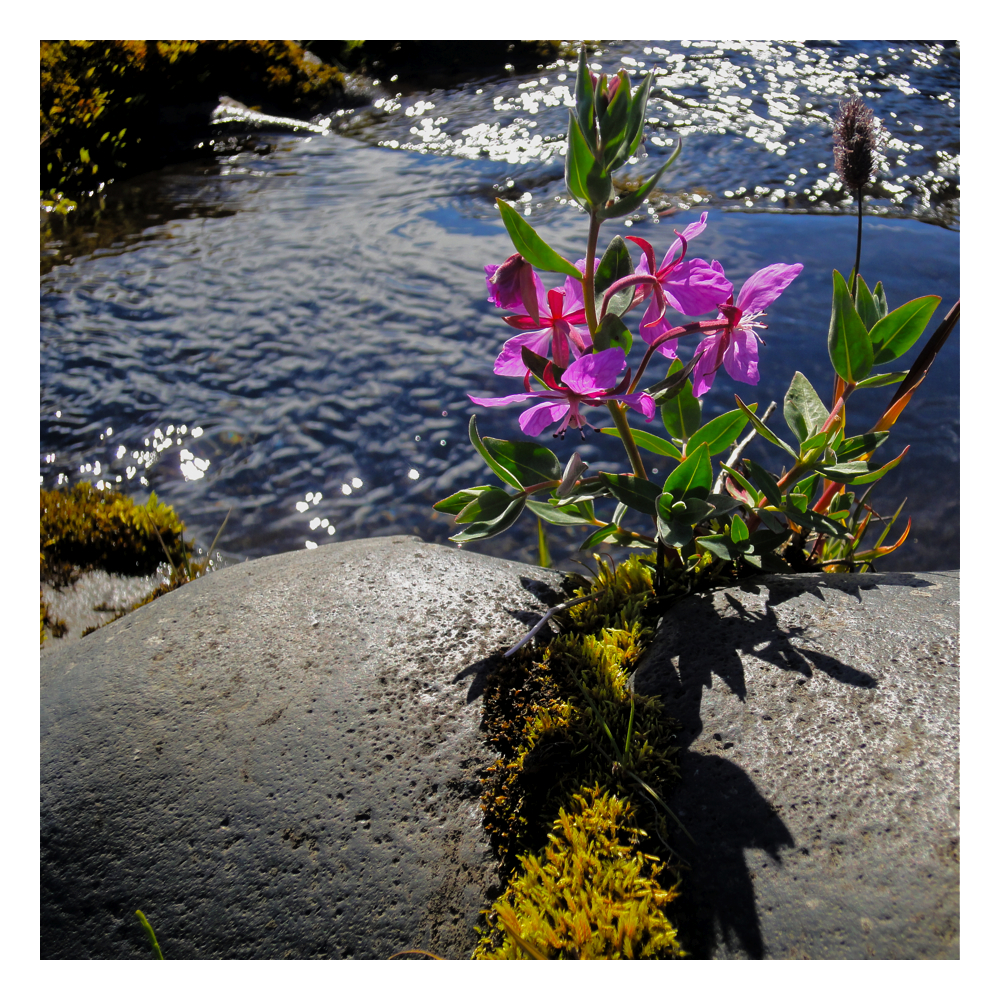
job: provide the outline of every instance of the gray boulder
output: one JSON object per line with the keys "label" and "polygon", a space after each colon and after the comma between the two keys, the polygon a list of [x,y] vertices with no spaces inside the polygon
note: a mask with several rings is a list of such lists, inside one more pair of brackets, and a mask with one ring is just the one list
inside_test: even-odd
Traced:
{"label": "gray boulder", "polygon": [[426,949],[449,958],[467,957],[476,943],[474,925],[495,884],[494,867],[482,833],[477,772],[493,759],[478,735],[481,680],[494,655],[517,638],[557,596],[561,576],[550,571],[396,536],[328,545],[233,566],[187,585],[78,641],[44,654],[41,671],[41,954],[43,958],[150,958],[150,951],[133,911],[145,911],[168,958],[385,958],[408,947]]}
{"label": "gray boulder", "polygon": [[[43,651],[41,674],[41,956],[48,958],[150,958],[134,909],[149,915],[168,958],[386,957],[409,947],[463,959],[476,943],[475,922],[498,888],[493,860],[481,829],[478,773],[493,759],[478,730],[483,679],[503,650],[558,599],[562,576],[550,571],[397,536],[327,545],[230,567],[179,589],[78,641]],[[958,573],[760,577],[739,586],[690,597],[669,609],[635,677],[636,690],[663,695],[666,712],[682,722],[682,782],[670,803],[697,843],[677,835],[676,846],[687,862],[678,921],[687,949],[698,958],[958,958]]]}
{"label": "gray boulder", "polygon": [[634,679],[636,691],[663,696],[667,712],[682,722],[682,781],[670,804],[696,843],[679,834],[676,847],[692,868],[683,877],[680,923],[690,953],[699,958],[909,959],[959,957],[959,574],[953,573],[761,576],[740,586],[686,598],[666,615]]}

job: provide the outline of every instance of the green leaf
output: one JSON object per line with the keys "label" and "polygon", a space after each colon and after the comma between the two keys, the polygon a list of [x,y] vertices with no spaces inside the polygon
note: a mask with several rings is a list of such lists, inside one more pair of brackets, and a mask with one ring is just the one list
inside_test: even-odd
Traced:
{"label": "green leaf", "polygon": [[750,534],[749,540],[756,552],[761,553],[775,549],[788,538],[789,532],[785,530],[779,532],[775,532],[764,529],[759,529]]}
{"label": "green leaf", "polygon": [[664,484],[663,493],[672,493],[675,499],[686,499],[690,496],[705,500],[711,490],[712,480],[712,471],[711,460],[707,445],[703,443],[672,471]]}
{"label": "green leaf", "polygon": [[549,246],[514,208],[500,198],[496,200],[505,226],[515,248],[530,264],[541,270],[563,273],[582,280],[583,276],[578,269]]}
{"label": "green leaf", "polygon": [[[711,420],[692,434],[687,444],[687,450],[692,451],[703,443],[708,445],[710,456],[723,451],[733,444],[747,423],[748,418],[739,408],[725,413]],[[754,412],[758,404],[753,402],[749,408]]]}
{"label": "green leaf", "polygon": [[599,110],[599,121],[601,140],[604,150],[604,163],[609,164],[615,160],[617,154],[625,143],[628,131],[628,123],[631,100],[631,82],[626,71],[622,70],[619,74],[620,83],[614,97],[609,103],[607,108],[602,114]]}
{"label": "green leaf", "polygon": [[495,487],[488,487],[478,494],[461,510],[456,518],[456,523],[468,523],[493,520],[500,516],[508,507],[512,499],[510,495],[503,490]]}
{"label": "green leaf", "polygon": [[856,384],[857,388],[878,387],[894,384],[902,381],[909,373],[909,371],[893,372],[869,377]]}
{"label": "green leaf", "polygon": [[837,522],[810,510],[800,511],[792,507],[783,511],[789,520],[803,527],[811,528],[816,531],[839,538],[846,538],[850,534],[845,527]]}
{"label": "green leaf", "polygon": [[940,296],[931,295],[915,299],[902,305],[877,322],[871,333],[871,339],[874,352],[874,364],[882,364],[902,356],[916,343],[926,327],[941,300]]}
{"label": "green leaf", "polygon": [[867,433],[846,439],[836,449],[838,461],[845,462],[858,455],[873,451],[890,436],[888,431]]}
{"label": "green leaf", "polygon": [[482,440],[484,445],[496,462],[517,478],[521,485],[526,487],[561,478],[562,467],[558,458],[551,450],[529,441],[511,441],[487,437]]}
{"label": "green leaf", "polygon": [[716,508],[712,518],[725,516],[743,507],[743,502],[727,494],[710,493],[706,500]]}
{"label": "green leaf", "polygon": [[668,521],[659,516],[657,520],[658,536],[665,545],[680,548],[689,543],[694,536],[692,526],[673,520]]}
{"label": "green leaf", "polygon": [[434,504],[433,509],[455,516],[481,493],[496,488],[488,486],[481,486],[458,492]]}
{"label": "green leaf", "polygon": [[699,547],[725,561],[734,561],[740,552],[727,536],[723,535],[711,535],[698,537],[695,542]]}
{"label": "green leaf", "polygon": [[721,466],[751,498],[756,506],[759,506],[763,498],[763,494],[753,486],[747,478],[734,468],[720,462]]}
{"label": "green leaf", "polygon": [[[825,468],[820,470],[825,477],[834,481],[848,483],[852,485],[860,485],[874,482],[881,478],[889,471],[899,465],[909,449],[908,445],[901,454],[881,467],[877,467],[875,463],[867,462],[848,462]],[[845,474],[842,470],[856,467],[862,467],[848,478],[839,478]]]}
{"label": "green leaf", "polygon": [[[682,453],[671,441],[633,427],[631,431],[636,444],[640,447],[655,454],[666,456],[674,459],[679,462],[683,460]],[[599,428],[601,433],[621,439],[621,435],[616,427]]]}
{"label": "green leaf", "polygon": [[627,159],[634,155],[641,141],[647,101],[653,77],[653,73],[648,73],[644,77],[642,82],[631,99],[628,116],[625,141],[622,147],[611,161],[607,163],[607,169],[612,172],[625,163]]}
{"label": "green leaf", "polygon": [[593,523],[593,517],[588,515],[576,504],[565,505],[561,507],[555,507],[545,502],[534,501],[529,499],[526,503],[527,507],[540,518],[550,523],[558,525],[589,525]]}
{"label": "green leaf", "polygon": [[496,460],[488,450],[478,434],[475,415],[471,415],[469,426],[469,436],[471,442],[485,462],[500,479],[518,490],[523,489],[522,485],[513,474]]}
{"label": "green leaf", "polygon": [[596,153],[597,147],[597,136],[595,115],[593,82],[586,60],[585,46],[581,46],[580,50],[575,88],[576,113],[579,125],[591,151]]}
{"label": "green leaf", "polygon": [[843,277],[838,271],[833,270],[834,290],[828,340],[828,348],[831,360],[838,375],[848,383],[856,383],[865,377],[871,369],[874,357],[871,339],[858,313]]}
{"label": "green leaf", "polygon": [[776,436],[755,414],[741,399],[738,395],[733,395],[740,409],[747,414],[750,422],[757,431],[760,436],[769,442],[783,449],[787,452],[794,458],[798,458],[798,453],[787,444]]}
{"label": "green leaf", "polygon": [[593,339],[595,353],[616,347],[622,348],[627,356],[631,349],[632,343],[632,335],[619,316],[612,312],[608,312],[596,330]]}
{"label": "green leaf", "polygon": [[712,517],[716,516],[716,508],[709,502],[693,497],[689,497],[681,502],[686,509],[684,512],[674,511],[671,519],[682,521],[693,525]]}
{"label": "green leaf", "polygon": [[577,202],[584,208],[590,208],[591,204],[587,183],[587,176],[596,164],[596,160],[583,136],[580,125],[574,112],[570,111],[568,139],[564,175],[566,187]]}
{"label": "green leaf", "polygon": [[[685,442],[691,437],[701,424],[701,401],[694,397],[690,382],[685,381],[678,392],[660,407],[661,416],[665,427],[672,437]],[[680,359],[675,359],[668,370],[668,376],[678,374],[684,366]]]}
{"label": "green leaf", "polygon": [[[627,245],[621,236],[614,236],[601,258],[600,264],[595,275],[595,295],[600,296],[615,282],[635,272]],[[619,316],[624,315],[631,306],[635,293],[635,287],[631,286],[615,294],[607,304],[606,314],[614,313]]]}
{"label": "green leaf", "polygon": [[598,214],[601,219],[617,218],[632,213],[641,206],[662,175],[675,161],[681,150],[681,145],[678,141],[678,148],[665,164],[660,167],[651,178],[636,190],[621,197],[609,207],[603,207],[598,210]]}
{"label": "green leaf", "polygon": [[618,529],[614,522],[598,529],[586,538],[580,546],[581,549],[586,549],[593,548],[613,535],[615,535]]}
{"label": "green leaf", "polygon": [[495,536],[508,528],[517,520],[525,505],[525,498],[523,494],[509,499],[509,504],[499,516],[491,520],[473,522],[461,533],[451,537],[450,540],[459,543],[483,539]]}
{"label": "green leaf", "polygon": [[799,442],[803,442],[817,434],[829,416],[829,412],[807,378],[800,372],[796,370],[784,399],[784,416],[786,423]]}
{"label": "green leaf", "polygon": [[630,507],[639,511],[644,514],[655,515],[656,511],[656,501],[661,491],[653,482],[628,474],[612,474],[604,472],[599,472],[599,477],[616,499]]}
{"label": "green leaf", "polygon": [[745,523],[741,518],[736,517],[732,519],[730,531],[730,537],[733,542],[738,544],[749,540],[749,532]]}
{"label": "green leaf", "polygon": [[764,468],[750,459],[743,459],[753,481],[772,505],[780,507],[782,503],[782,495],[775,478]]}
{"label": "green leaf", "polygon": [[867,330],[871,330],[881,317],[878,307],[868,287],[863,278],[859,276],[858,280],[856,308]]}

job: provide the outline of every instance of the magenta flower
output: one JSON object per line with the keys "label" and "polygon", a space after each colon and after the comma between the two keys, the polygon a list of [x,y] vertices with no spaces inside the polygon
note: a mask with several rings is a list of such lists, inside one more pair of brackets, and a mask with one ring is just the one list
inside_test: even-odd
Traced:
{"label": "magenta flower", "polygon": [[[706,228],[708,212],[703,212],[699,220],[687,226],[670,247],[664,262],[657,271],[654,250],[648,242],[636,237],[627,237],[643,249],[643,256],[635,270],[635,275],[653,275],[656,279],[656,285],[641,284],[637,301],[653,296],[638,329],[647,345],[672,326],[664,317],[667,304],[683,315],[696,316],[717,308],[731,297],[733,289],[721,268],[700,258],[685,260],[688,241],[702,232]],[[676,341],[670,340],[659,347],[657,351],[669,358],[676,358]]]}
{"label": "magenta flower", "polygon": [[[765,314],[764,310],[776,300],[803,268],[802,264],[775,263],[756,272],[743,284],[734,306],[731,295],[728,303],[720,306],[719,320],[727,321],[726,327],[706,337],[694,350],[697,361],[692,372],[693,395],[698,398],[710,389],[719,367],[724,365],[727,372],[733,379],[753,385],[759,381],[757,340],[761,340],[754,327],[767,328],[758,320]],[[721,265],[715,264],[721,272]]]}
{"label": "magenta flower", "polygon": [[522,413],[518,421],[522,431],[534,437],[551,424],[562,421],[553,436],[563,437],[568,427],[583,429],[589,424],[579,409],[580,405],[599,406],[610,400],[618,400],[641,412],[649,422],[657,411],[653,398],[643,392],[627,393],[623,391],[629,384],[631,371],[616,385],[617,377],[625,366],[625,353],[620,347],[581,357],[567,367],[561,377],[562,385],[558,383],[551,368],[546,369],[546,390],[518,393],[503,397],[490,398],[468,397],[475,403],[486,406],[501,406],[530,399],[543,400]]}
{"label": "magenta flower", "polygon": [[568,276],[562,288],[545,292],[542,282],[526,262],[508,267],[519,255],[515,254],[500,266],[486,265],[490,301],[502,308],[513,309],[517,315],[503,317],[505,322],[516,329],[528,331],[512,338],[505,343],[495,362],[494,373],[503,375],[524,376],[528,370],[522,361],[521,348],[526,347],[543,357],[548,357],[551,348],[552,359],[557,366],[564,368],[593,343],[586,325],[581,282]]}

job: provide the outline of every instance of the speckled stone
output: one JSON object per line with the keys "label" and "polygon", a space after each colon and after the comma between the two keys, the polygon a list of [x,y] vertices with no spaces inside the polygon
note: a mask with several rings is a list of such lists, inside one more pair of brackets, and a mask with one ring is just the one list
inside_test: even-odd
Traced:
{"label": "speckled stone", "polygon": [[668,612],[634,679],[636,691],[663,696],[666,711],[683,723],[682,781],[670,804],[697,843],[677,834],[676,847],[691,867],[682,880],[683,906],[678,918],[687,949],[698,958],[916,959],[959,958],[959,576],[958,572],[855,575],[761,576],[738,587],[688,597]]}
{"label": "speckled stone", "polygon": [[402,949],[423,948],[449,958],[467,958],[476,941],[474,925],[495,884],[494,866],[481,829],[478,773],[492,759],[479,734],[481,681],[495,654],[517,638],[557,596],[558,573],[398,536],[332,544],[233,566],[186,585],[90,635],[45,654],[41,667],[41,955],[45,958],[148,958],[150,952],[133,910],[141,908],[152,922],[167,958],[385,958]]}

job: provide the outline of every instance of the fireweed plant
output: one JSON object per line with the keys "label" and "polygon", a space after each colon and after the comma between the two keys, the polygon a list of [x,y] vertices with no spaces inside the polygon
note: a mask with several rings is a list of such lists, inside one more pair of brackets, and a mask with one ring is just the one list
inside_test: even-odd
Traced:
{"label": "fireweed plant", "polygon": [[[766,317],[804,265],[772,262],[735,289],[722,264],[695,256],[696,240],[708,225],[708,212],[679,232],[662,258],[644,238],[615,236],[598,257],[600,224],[636,211],[681,150],[631,193],[617,194],[611,177],[639,150],[651,75],[634,91],[625,70],[612,77],[592,75],[581,48],[565,165],[565,186],[590,219],[585,257],[573,263],[555,252],[509,204],[497,203],[515,251],[505,262],[485,266],[488,299],[515,333],[503,346],[492,370],[518,382],[506,396],[468,398],[486,408],[523,404],[518,425],[528,438],[595,431],[621,440],[630,469],[590,476],[578,452],[565,463],[537,441],[482,438],[472,416],[469,439],[500,482],[463,489],[434,505],[457,520],[457,544],[494,537],[527,512],[538,517],[540,562],[548,564],[543,523],[585,528],[581,549],[593,550],[603,541],[637,550],[617,566],[599,558],[596,579],[549,613],[509,651],[484,693],[484,724],[500,757],[486,772],[482,797],[485,823],[508,882],[486,917],[474,958],[659,958],[685,955],[666,907],[677,897],[684,829],[659,793],[677,778],[670,728],[658,701],[632,692],[627,681],[652,635],[651,621],[671,600],[714,581],[765,571],[862,571],[904,543],[910,524],[892,544],[884,544],[901,510],[883,520],[868,503],[872,485],[903,460],[906,450],[884,462],[874,458],[958,320],[957,302],[908,370],[884,371],[916,345],[941,299],[931,294],[890,309],[881,281],[870,288],[860,274],[862,190],[874,174],[881,129],[859,99],[843,105],[835,127],[836,164],[846,190],[857,196],[859,223],[856,259],[848,280],[835,270],[828,345],[835,378],[829,407],[800,371],[793,376],[782,408],[792,444],[766,426],[774,404],[764,414],[735,395],[736,408],[703,424],[701,401],[721,373],[738,382],[757,385]],[[902,383],[877,423],[862,434],[846,432],[846,404],[856,390]],[[754,435],[784,453],[776,473],[741,455]],[[552,614],[560,614],[559,634],[531,649],[529,642]],[[649,479],[642,451],[669,467],[662,482]],[[682,337],[696,342],[687,362],[677,355]],[[558,274],[563,285],[547,289],[538,271]],[[624,319],[641,306],[636,339]],[[659,412],[667,437],[646,429]],[[611,424],[594,420],[606,409]]]}
{"label": "fireweed plant", "polygon": [[[860,274],[862,190],[875,174],[881,128],[858,97],[842,105],[834,128],[836,165],[845,188],[857,196],[859,225],[856,261],[847,280],[835,269],[828,346],[835,378],[829,407],[802,373],[796,372],[784,397],[783,416],[793,439],[790,444],[765,425],[768,416],[735,394],[736,408],[702,424],[701,402],[721,370],[738,382],[757,385],[765,317],[802,270],[801,263],[774,263],[757,271],[736,291],[721,263],[692,256],[692,246],[708,224],[708,212],[678,233],[662,259],[644,238],[615,236],[598,257],[600,224],[635,212],[680,153],[680,147],[656,173],[633,191],[617,195],[612,177],[640,147],[651,75],[634,91],[626,70],[611,77],[591,73],[581,50],[565,163],[565,186],[590,219],[585,257],[573,263],[554,251],[512,207],[498,198],[498,208],[516,252],[501,264],[485,266],[488,299],[517,333],[504,344],[493,370],[522,382],[515,393],[493,398],[469,395],[473,403],[489,407],[531,403],[519,416],[520,429],[529,437],[593,431],[621,439],[631,471],[590,475],[577,452],[563,466],[553,451],[533,441],[482,438],[470,418],[471,443],[503,485],[480,485],[459,491],[434,505],[462,527],[450,540],[461,544],[491,537],[509,528],[526,510],[539,518],[540,557],[546,563],[543,522],[586,528],[581,550],[594,549],[602,542],[655,552],[657,591],[679,575],[693,582],[760,571],[868,571],[873,561],[896,550],[906,539],[910,523],[892,544],[884,544],[901,510],[884,519],[868,503],[873,484],[902,461],[907,449],[886,461],[875,457],[959,318],[957,301],[909,369],[885,371],[915,346],[940,302],[940,296],[924,295],[891,310],[881,281],[871,288]],[[847,404],[854,391],[901,383],[879,420],[862,433],[847,433]],[[755,434],[783,453],[777,473],[740,455]],[[662,482],[651,480],[641,456],[644,450],[673,465]],[[640,355],[623,317],[642,305]],[[668,437],[630,425],[630,411],[648,426],[658,411]],[[562,286],[547,290],[537,271],[565,275]],[[676,351],[681,338],[698,339],[686,364]],[[603,410],[612,418],[610,427],[589,422]],[[670,364],[665,373],[650,371],[662,359]],[[595,505],[604,502],[610,510],[599,518]],[[736,444],[749,423],[750,435]]]}

